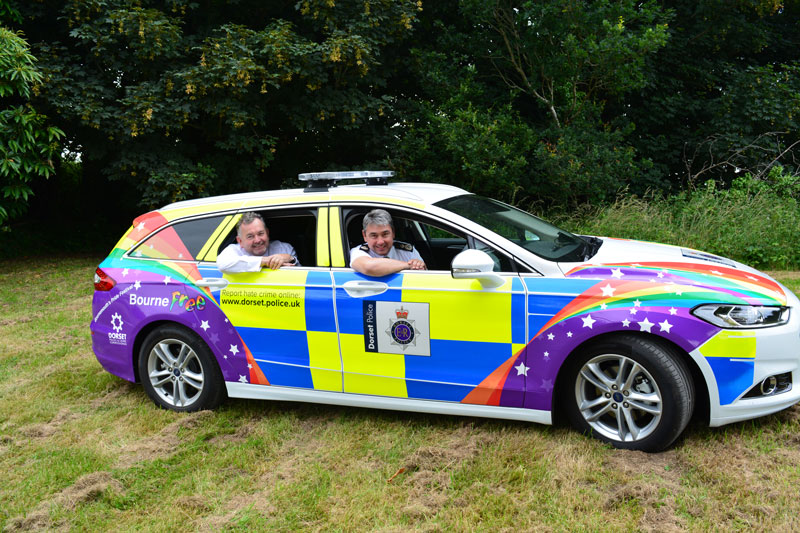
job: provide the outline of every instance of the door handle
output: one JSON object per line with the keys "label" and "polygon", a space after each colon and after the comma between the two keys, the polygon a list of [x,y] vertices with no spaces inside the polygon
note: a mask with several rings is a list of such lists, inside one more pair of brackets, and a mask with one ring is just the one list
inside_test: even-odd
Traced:
{"label": "door handle", "polygon": [[223,278],[202,278],[194,283],[201,287],[208,287],[224,289],[228,284],[229,282]]}
{"label": "door handle", "polygon": [[378,282],[362,280],[352,280],[344,283],[343,288],[348,295],[355,298],[362,298],[368,296],[373,296],[381,294],[388,289],[388,284],[382,282]]}

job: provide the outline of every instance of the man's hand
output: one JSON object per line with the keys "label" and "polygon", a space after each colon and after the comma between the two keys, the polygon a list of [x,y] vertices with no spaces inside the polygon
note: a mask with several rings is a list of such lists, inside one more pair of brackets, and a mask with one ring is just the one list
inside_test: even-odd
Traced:
{"label": "man's hand", "polygon": [[285,266],[293,264],[293,258],[288,254],[273,254],[275,255],[266,256],[262,257],[261,263],[262,267],[273,269],[278,269],[282,266]]}
{"label": "man's hand", "polygon": [[414,270],[426,270],[426,266],[424,262],[420,260],[416,259],[412,259],[408,261],[408,265],[409,269]]}

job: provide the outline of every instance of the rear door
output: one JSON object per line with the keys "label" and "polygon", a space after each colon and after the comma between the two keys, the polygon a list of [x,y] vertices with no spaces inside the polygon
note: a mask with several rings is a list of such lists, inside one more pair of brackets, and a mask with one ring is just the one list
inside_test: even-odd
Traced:
{"label": "rear door", "polygon": [[287,242],[295,247],[301,265],[251,273],[222,273],[215,266],[216,255],[226,246],[235,241],[235,226],[241,214],[232,217],[231,223],[210,246],[200,270],[203,279],[199,282],[207,286],[218,302],[227,319],[241,338],[243,345],[228,348],[235,351],[246,350],[251,365],[249,383],[333,391],[342,391],[341,364],[333,305],[333,292],[328,253],[328,208],[307,207],[255,210],[263,216],[272,240]]}

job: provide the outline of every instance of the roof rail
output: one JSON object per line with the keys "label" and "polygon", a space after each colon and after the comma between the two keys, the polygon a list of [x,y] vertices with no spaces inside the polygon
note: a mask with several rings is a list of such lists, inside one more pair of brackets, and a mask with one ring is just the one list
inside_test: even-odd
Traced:
{"label": "roof rail", "polygon": [[305,191],[313,191],[326,190],[330,187],[336,186],[336,182],[344,180],[363,180],[366,185],[388,185],[388,179],[395,175],[394,171],[336,171],[330,172],[302,173],[298,175],[298,179],[307,183]]}

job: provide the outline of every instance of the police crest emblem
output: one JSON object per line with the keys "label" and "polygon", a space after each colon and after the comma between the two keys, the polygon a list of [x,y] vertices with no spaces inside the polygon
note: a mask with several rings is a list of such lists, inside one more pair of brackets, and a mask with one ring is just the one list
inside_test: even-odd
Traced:
{"label": "police crest emblem", "polygon": [[404,352],[407,346],[416,344],[417,331],[414,325],[414,320],[409,318],[409,311],[402,306],[395,310],[396,319],[390,319],[390,325],[386,332],[390,335],[393,341],[392,343],[401,346]]}

